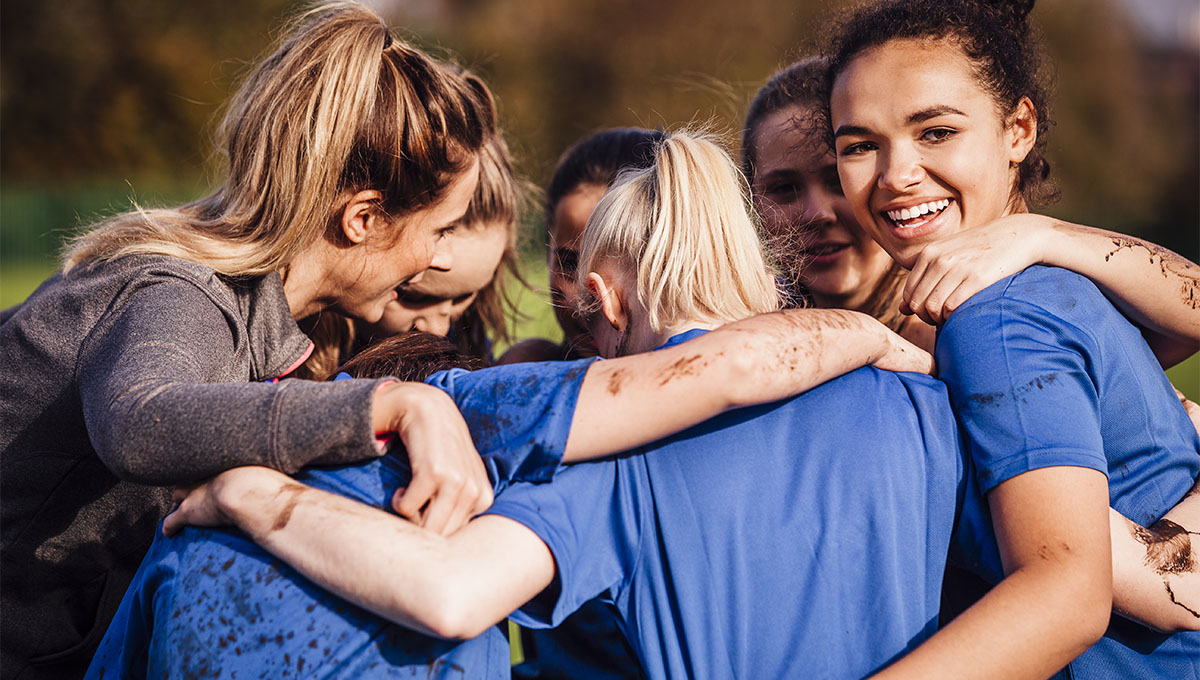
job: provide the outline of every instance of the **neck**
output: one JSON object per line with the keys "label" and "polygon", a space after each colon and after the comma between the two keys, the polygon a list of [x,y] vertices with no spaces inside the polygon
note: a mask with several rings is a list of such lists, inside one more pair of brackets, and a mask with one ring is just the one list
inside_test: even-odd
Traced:
{"label": "neck", "polygon": [[312,315],[327,307],[329,303],[321,285],[329,280],[327,268],[322,265],[323,259],[314,248],[300,254],[280,272],[283,282],[283,288],[293,318],[298,320]]}

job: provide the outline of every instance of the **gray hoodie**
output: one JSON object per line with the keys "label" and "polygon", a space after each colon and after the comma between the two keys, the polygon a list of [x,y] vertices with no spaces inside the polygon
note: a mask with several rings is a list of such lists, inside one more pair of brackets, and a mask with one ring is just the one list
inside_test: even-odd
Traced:
{"label": "gray hoodie", "polygon": [[0,313],[0,649],[0,662],[6,678],[81,676],[170,502],[170,486],[197,481],[237,465],[258,464],[290,472],[306,464],[351,462],[377,456],[369,413],[378,380],[268,382],[294,369],[309,352],[312,344],[293,322],[278,274],[232,281],[206,267],[171,257],[140,255],[54,275],[18,307]]}

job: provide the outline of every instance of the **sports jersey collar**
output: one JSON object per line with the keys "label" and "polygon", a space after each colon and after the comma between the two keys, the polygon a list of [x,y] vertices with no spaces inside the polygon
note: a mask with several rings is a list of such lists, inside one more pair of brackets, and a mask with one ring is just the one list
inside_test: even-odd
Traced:
{"label": "sports jersey collar", "polygon": [[691,329],[677,334],[673,336],[660,346],[655,348],[655,350],[661,349],[680,344],[706,333],[709,332],[708,329]]}

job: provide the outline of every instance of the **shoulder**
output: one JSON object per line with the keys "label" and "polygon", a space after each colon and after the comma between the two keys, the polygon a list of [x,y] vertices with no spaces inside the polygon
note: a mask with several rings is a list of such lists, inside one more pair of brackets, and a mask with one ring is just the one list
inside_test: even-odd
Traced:
{"label": "shoulder", "polygon": [[1000,281],[974,295],[953,313],[945,326],[950,326],[957,317],[966,317],[972,314],[1010,307],[1023,306],[1042,310],[1045,314],[1066,318],[1091,313],[1100,305],[1111,307],[1093,282],[1080,274],[1062,268],[1039,265],[1035,265]]}
{"label": "shoulder", "polygon": [[1085,341],[1093,335],[1092,330],[1119,313],[1089,279],[1069,270],[1037,265],[996,283],[975,295],[951,315],[938,333],[936,351],[940,362],[947,347],[958,346],[973,352],[995,345],[1003,339],[1026,336],[1043,337],[1058,346],[1075,340]]}

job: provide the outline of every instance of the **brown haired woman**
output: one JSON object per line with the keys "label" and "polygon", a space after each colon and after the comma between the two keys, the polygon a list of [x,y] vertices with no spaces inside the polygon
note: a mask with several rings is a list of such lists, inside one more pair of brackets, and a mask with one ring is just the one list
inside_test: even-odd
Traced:
{"label": "brown haired woman", "polygon": [[7,676],[62,678],[82,673],[160,519],[170,507],[170,485],[192,482],[238,465],[259,464],[290,472],[306,464],[361,460],[380,455],[376,435],[395,432],[407,443],[416,473],[406,508],[429,526],[445,531],[491,503],[491,489],[467,431],[451,401],[427,386],[386,380],[356,380],[333,385],[278,380],[302,364],[314,348],[294,321],[328,308],[368,321],[377,320],[398,286],[448,257],[442,236],[462,215],[477,183],[479,151],[493,135],[493,106],[487,92],[392,35],[377,15],[355,3],[318,4],[298,17],[278,49],[255,68],[234,96],[221,128],[228,164],[222,184],[210,195],[178,208],[129,212],[101,223],[71,243],[62,268],[19,307],[3,312],[0,337],[6,368],[0,381],[0,467],[3,473],[3,665]]}

